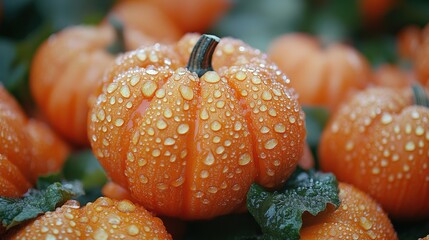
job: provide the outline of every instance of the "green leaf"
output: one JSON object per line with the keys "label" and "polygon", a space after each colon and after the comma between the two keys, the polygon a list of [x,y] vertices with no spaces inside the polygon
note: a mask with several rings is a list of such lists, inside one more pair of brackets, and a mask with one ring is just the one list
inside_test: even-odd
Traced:
{"label": "green leaf", "polygon": [[306,172],[298,168],[287,182],[283,189],[273,192],[269,192],[262,187],[256,184],[252,185],[247,195],[247,205],[248,209],[260,226],[262,230],[264,239],[299,239],[299,234],[302,224],[302,216],[304,212],[308,212],[314,216],[326,209],[328,203],[332,204],[336,207],[340,205],[338,183],[334,175],[326,173],[311,171]]}
{"label": "green leaf", "polygon": [[12,198],[0,197],[0,217],[3,227],[8,229],[23,222],[34,218],[48,211],[53,211],[56,207],[60,206],[68,200],[83,194],[82,186],[77,182],[66,182],[62,183],[56,182],[43,189],[31,189],[21,198]]}

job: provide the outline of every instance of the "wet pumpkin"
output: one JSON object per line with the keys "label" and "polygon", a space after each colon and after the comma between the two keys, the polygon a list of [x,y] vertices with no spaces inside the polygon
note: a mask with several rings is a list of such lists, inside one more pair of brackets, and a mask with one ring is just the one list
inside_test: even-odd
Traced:
{"label": "wet pumpkin", "polygon": [[91,110],[89,122],[89,137],[95,154],[113,181],[129,191],[134,199],[149,209],[161,214],[189,219],[209,218],[228,213],[242,205],[250,184],[255,181],[264,186],[274,188],[284,183],[295,167],[303,152],[305,134],[304,117],[295,93],[289,86],[290,80],[258,50],[252,48],[238,40],[225,38],[220,41],[216,36],[204,35],[198,40],[198,35],[186,35],[175,45],[162,45],[158,44],[127,53],[117,59],[115,64],[105,76],[96,103]]}
{"label": "wet pumpkin", "polygon": [[302,240],[319,239],[387,239],[392,240],[397,239],[395,231],[387,215],[383,210],[380,205],[365,193],[356,188],[351,185],[343,183],[339,183],[339,196],[341,203],[338,209],[334,209],[331,205],[323,212],[315,216],[308,214],[303,216],[303,226],[300,232],[300,236]]}
{"label": "wet pumpkin", "polygon": [[114,54],[125,50],[123,48],[132,49],[138,45],[152,43],[151,39],[138,32],[128,29],[124,32],[123,26],[113,19],[116,29],[109,25],[95,26],[75,26],[67,28],[53,35],[39,47],[32,61],[30,76],[30,82],[31,92],[37,105],[53,128],[69,141],[77,145],[90,145],[87,136],[87,126],[88,98],[101,80],[105,69],[112,64],[115,58]]}
{"label": "wet pumpkin", "polygon": [[103,197],[101,197],[93,203],[89,203],[81,209],[78,201],[70,200],[53,212],[48,212],[34,220],[10,235],[8,239],[88,239],[171,239],[171,236],[166,231],[162,221],[140,206],[134,204],[127,200],[118,201]]}
{"label": "wet pumpkin", "polygon": [[48,126],[43,123],[33,119],[28,119],[21,108],[15,100],[1,84],[0,86],[0,185],[0,196],[13,197],[18,197],[25,193],[36,181],[37,177],[43,175],[53,172],[59,171],[69,151],[68,147]]}
{"label": "wet pumpkin", "polygon": [[425,218],[429,216],[429,146],[429,103],[423,89],[415,85],[413,93],[390,89],[380,88],[369,89],[360,93],[345,103],[332,117],[322,135],[320,144],[320,165],[323,170],[333,172],[339,180],[352,184],[371,195],[383,208],[391,216],[400,220]]}

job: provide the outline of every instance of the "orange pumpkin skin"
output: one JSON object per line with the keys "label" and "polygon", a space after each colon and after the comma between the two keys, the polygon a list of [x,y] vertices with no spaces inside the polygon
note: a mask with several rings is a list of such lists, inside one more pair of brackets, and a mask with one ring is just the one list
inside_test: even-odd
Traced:
{"label": "orange pumpkin skin", "polygon": [[68,146],[43,123],[36,120],[28,119],[13,97],[0,85],[0,188],[0,196],[13,197],[18,197],[25,193],[36,181],[37,177],[43,175],[60,170],[63,163],[69,151]]}
{"label": "orange pumpkin skin", "polygon": [[300,236],[302,240],[323,239],[376,239],[393,240],[397,239],[395,231],[387,215],[378,204],[369,196],[351,185],[343,183],[339,183],[339,196],[341,203],[337,210],[332,205],[328,205],[327,210],[315,216],[308,214],[304,215],[302,228],[300,232]]}
{"label": "orange pumpkin skin", "polygon": [[429,149],[429,111],[427,107],[413,105],[411,94],[398,90],[383,88],[373,88],[358,94],[344,104],[332,117],[322,135],[320,145],[320,165],[323,170],[333,172],[339,180],[352,184],[366,192],[382,205],[383,209],[391,216],[402,220],[429,217],[429,167],[429,159],[428,155]]}
{"label": "orange pumpkin skin", "polygon": [[[100,27],[93,27],[78,26],[68,28],[52,36],[40,46],[33,58],[30,75],[30,85],[32,94],[38,106],[42,111],[51,125],[63,136],[76,145],[88,145],[87,132],[87,126],[88,98],[101,80],[104,71],[114,60],[114,56],[107,52],[105,48],[114,41],[114,32],[112,28],[108,26]],[[133,41],[132,45],[137,45]],[[139,38],[143,41],[144,37]]]}
{"label": "orange pumpkin skin", "polygon": [[270,45],[268,51],[269,56],[279,67],[284,72],[292,79],[291,86],[298,92],[300,101],[304,105],[312,105],[325,106],[332,110],[337,106],[339,102],[352,92],[356,90],[365,88],[371,82],[371,69],[366,59],[359,53],[351,47],[341,44],[333,44],[324,49],[322,49],[317,39],[308,35],[300,33],[282,35],[272,41]]}
{"label": "orange pumpkin skin", "polygon": [[61,207],[57,208],[54,212],[48,212],[27,224],[9,237],[9,239],[50,239],[54,237],[58,239],[117,239],[121,238],[132,239],[171,239],[171,237],[167,232],[161,220],[153,215],[142,207],[134,204],[127,200],[118,201],[103,197],[98,199],[93,203],[89,203],[81,209],[77,201],[71,200],[67,202]]}
{"label": "orange pumpkin skin", "polygon": [[156,45],[127,53],[116,60],[116,64],[106,75],[96,105],[92,108],[89,121],[89,135],[94,152],[112,180],[131,192],[131,196],[144,206],[160,214],[188,219],[209,218],[231,212],[241,204],[251,183],[255,181],[267,187],[278,187],[288,178],[302,155],[305,135],[304,116],[293,92],[289,87],[288,80],[260,51],[251,48],[240,41],[232,39],[223,39],[213,54],[213,64],[215,71],[209,71],[200,77],[184,68],[193,47],[198,39],[198,35],[187,35],[175,45]]}
{"label": "orange pumpkin skin", "polygon": [[405,71],[401,69],[397,66],[392,64],[383,64],[376,69],[374,73],[373,80],[375,85],[381,87],[387,87],[399,89],[403,88],[410,87],[414,81],[413,74]]}
{"label": "orange pumpkin skin", "polygon": [[[149,1],[118,1],[113,7],[110,14],[116,17],[126,25],[142,33],[155,39],[159,42],[175,42],[186,32],[179,28],[174,21],[169,18],[166,14],[153,3]],[[133,47],[128,50],[134,49]]]}
{"label": "orange pumpkin skin", "polygon": [[429,58],[427,57],[429,53],[429,25],[421,29],[415,26],[410,26],[401,31],[398,36],[398,51],[401,57],[412,60],[413,65],[413,69],[415,73],[416,78],[419,82],[429,88]]}

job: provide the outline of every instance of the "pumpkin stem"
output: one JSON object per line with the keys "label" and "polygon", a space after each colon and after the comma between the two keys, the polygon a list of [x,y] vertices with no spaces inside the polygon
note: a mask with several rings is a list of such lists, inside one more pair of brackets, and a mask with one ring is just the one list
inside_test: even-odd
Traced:
{"label": "pumpkin stem", "polygon": [[412,87],[414,101],[415,105],[424,106],[429,108],[429,98],[424,88],[419,84],[413,84]]}
{"label": "pumpkin stem", "polygon": [[212,62],[212,56],[216,47],[221,39],[216,36],[212,35],[203,34],[199,39],[192,51],[187,65],[186,67],[189,71],[194,72],[200,77],[209,71],[213,71]]}
{"label": "pumpkin stem", "polygon": [[125,45],[124,30],[124,26],[122,22],[117,18],[113,16],[109,16],[108,21],[110,25],[114,28],[115,34],[115,41],[106,48],[107,51],[112,54],[115,55],[125,51]]}

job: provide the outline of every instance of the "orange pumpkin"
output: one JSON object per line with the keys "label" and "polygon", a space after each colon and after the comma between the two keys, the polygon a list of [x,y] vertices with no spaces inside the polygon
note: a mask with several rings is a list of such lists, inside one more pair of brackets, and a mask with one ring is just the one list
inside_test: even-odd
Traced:
{"label": "orange pumpkin", "polygon": [[[320,145],[320,165],[323,170],[333,172],[339,180],[352,184],[368,193],[378,202],[382,205],[383,209],[393,217],[404,220],[429,217],[429,154],[429,111],[428,107],[429,101],[423,97],[417,97],[414,102],[410,94],[403,91],[384,88],[374,88],[362,92],[356,95],[344,104],[332,117],[322,135]],[[419,89],[417,96],[421,96],[421,88],[414,88],[415,90]]]}
{"label": "orange pumpkin", "polygon": [[304,105],[315,105],[328,107],[331,110],[335,108],[339,102],[352,92],[356,90],[365,88],[370,82],[371,76],[371,69],[366,59],[359,52],[348,46],[339,43],[330,45],[326,48],[321,48],[321,45],[317,39],[308,35],[299,33],[282,35],[275,39],[270,45],[268,52],[269,56],[279,67],[283,71],[292,79],[291,85],[299,94],[300,102]]}
{"label": "orange pumpkin", "polygon": [[77,201],[71,200],[67,202],[61,207],[57,208],[54,212],[48,212],[34,220],[10,235],[8,239],[69,239],[118,239],[122,238],[131,239],[172,239],[165,229],[161,220],[153,215],[142,207],[134,204],[127,200],[118,201],[103,197],[101,197],[93,203],[89,203],[81,209]]}
{"label": "orange pumpkin", "polygon": [[352,186],[344,183],[339,183],[339,196],[341,203],[338,209],[334,209],[332,205],[328,205],[327,210],[315,216],[309,214],[303,215],[303,225],[300,234],[301,240],[320,239],[386,239],[393,240],[397,239],[395,231],[387,215],[378,204],[373,199],[363,192]]}
{"label": "orange pumpkin", "polygon": [[[30,76],[30,83],[31,91],[36,103],[46,117],[49,123],[63,136],[72,142],[77,145],[88,145],[87,132],[87,126],[88,98],[101,80],[104,70],[114,62],[114,56],[106,50],[115,41],[115,32],[113,28],[109,26],[96,27],[82,26],[76,26],[67,28],[52,36],[40,46],[35,55],[32,62]],[[151,41],[140,34],[131,30],[125,32],[125,46],[129,42],[135,46],[137,41],[143,44]]]}
{"label": "orange pumpkin", "polygon": [[25,193],[36,181],[37,177],[52,172],[59,171],[68,153],[68,148],[44,123],[33,120],[27,118],[18,104],[0,84],[0,185],[0,196],[13,197],[18,197]]}
{"label": "orange pumpkin", "polygon": [[377,68],[374,73],[373,77],[373,81],[376,86],[385,87],[395,88],[399,89],[403,88],[410,87],[414,81],[413,74],[404,70],[397,66],[392,64],[383,64]]}
{"label": "orange pumpkin", "polygon": [[[168,32],[173,29],[176,33],[178,28],[182,34],[186,32],[204,32],[218,20],[229,8],[231,4],[231,0],[207,0],[203,1],[197,0],[183,0],[179,1],[161,0],[149,0],[145,1],[139,0],[120,0],[113,9],[113,12],[121,14],[121,19],[125,19],[126,23],[135,26],[141,26],[149,24],[153,25],[153,31],[169,33]],[[142,21],[142,16],[146,19],[150,19],[153,21]],[[151,24],[155,21],[155,22],[159,23],[155,25]]]}
{"label": "orange pumpkin", "polygon": [[96,104],[91,110],[89,124],[89,136],[95,154],[113,181],[130,191],[132,197],[144,206],[160,214],[190,219],[209,218],[231,212],[243,203],[250,184],[255,181],[264,186],[274,188],[283,184],[294,169],[303,152],[305,134],[304,116],[293,90],[289,88],[288,79],[268,60],[266,55],[236,39],[223,39],[215,50],[218,38],[205,35],[197,42],[198,35],[187,35],[175,45],[156,45],[127,53],[117,59],[116,64],[106,75]]}
{"label": "orange pumpkin", "polygon": [[410,26],[401,31],[398,36],[398,51],[401,57],[412,60],[413,65],[413,69],[415,73],[416,78],[419,82],[429,88],[429,58],[427,57],[429,53],[429,25],[425,26],[422,30],[415,26]]}

